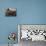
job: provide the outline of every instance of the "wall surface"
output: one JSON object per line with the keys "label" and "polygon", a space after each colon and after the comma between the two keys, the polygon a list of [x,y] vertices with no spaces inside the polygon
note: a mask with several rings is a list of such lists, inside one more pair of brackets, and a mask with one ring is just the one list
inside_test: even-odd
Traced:
{"label": "wall surface", "polygon": [[[46,0],[3,0],[5,1],[1,0],[0,3],[0,44],[7,44],[8,43],[8,39],[7,39],[9,32],[16,32],[17,33],[18,32],[17,28],[17,24],[46,24]],[[4,9],[9,7],[12,7],[17,9],[17,16],[15,17],[6,17],[3,11],[3,7]],[[17,43],[17,38],[16,41]]]}

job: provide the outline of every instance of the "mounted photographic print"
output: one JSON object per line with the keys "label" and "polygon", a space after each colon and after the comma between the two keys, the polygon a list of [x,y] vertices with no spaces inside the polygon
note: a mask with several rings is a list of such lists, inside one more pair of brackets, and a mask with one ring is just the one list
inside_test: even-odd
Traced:
{"label": "mounted photographic print", "polygon": [[7,8],[5,14],[7,16],[16,16],[16,8]]}
{"label": "mounted photographic print", "polygon": [[11,46],[17,44],[18,39],[17,36],[16,32],[11,32],[9,33],[7,39],[8,37],[8,46]]}
{"label": "mounted photographic print", "polygon": [[[25,40],[38,41],[46,41],[46,25],[28,25],[24,24],[26,25],[20,25],[19,24],[18,29],[20,32],[20,37],[19,38],[20,40],[18,41],[24,40],[25,38]],[[19,33],[19,32],[18,32],[18,33]]]}

